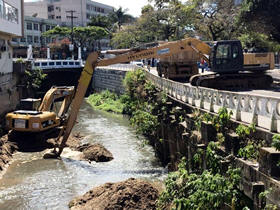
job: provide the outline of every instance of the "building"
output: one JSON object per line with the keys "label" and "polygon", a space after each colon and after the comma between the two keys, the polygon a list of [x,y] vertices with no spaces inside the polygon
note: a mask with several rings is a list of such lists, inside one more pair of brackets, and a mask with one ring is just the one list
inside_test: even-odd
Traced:
{"label": "building", "polygon": [[23,34],[23,0],[0,0],[0,72],[3,73],[9,73],[13,71],[12,64],[12,59],[13,49],[11,45],[11,41],[13,37],[21,37]]}
{"label": "building", "polygon": [[[46,48],[49,44],[54,42],[54,40],[52,40],[48,37],[44,37],[43,38],[42,33],[49,30],[53,28],[59,24],[60,23],[54,20],[45,19],[36,17],[24,16],[24,34],[25,35],[20,38],[16,38],[16,37],[12,39],[12,44],[15,50],[14,49],[13,57],[26,57],[28,45],[32,45],[34,49],[39,49],[34,53],[39,53],[38,57],[40,57],[40,53],[44,53],[45,56],[46,52]],[[44,50],[43,51],[40,49],[44,48]]]}
{"label": "building", "polygon": [[12,38],[17,37],[21,37],[23,34],[23,0],[0,0],[0,129],[3,122],[5,113],[14,109],[18,103],[19,99],[19,92],[17,86],[20,77],[18,74],[14,73],[12,56],[13,50],[11,43]]}
{"label": "building", "polygon": [[115,9],[111,6],[89,0],[39,0],[35,2],[24,2],[25,16],[36,16],[40,18],[54,20],[59,21],[61,25],[71,25],[71,18],[68,17],[72,14],[66,11],[75,11],[72,15],[76,17],[73,20],[75,26],[86,26],[90,20],[92,16],[97,15],[107,15]]}

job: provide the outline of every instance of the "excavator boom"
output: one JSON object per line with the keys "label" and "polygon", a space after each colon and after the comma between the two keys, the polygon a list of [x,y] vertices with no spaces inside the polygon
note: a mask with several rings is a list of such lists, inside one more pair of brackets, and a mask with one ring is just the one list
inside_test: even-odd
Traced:
{"label": "excavator boom", "polygon": [[[55,156],[60,156],[66,144],[68,138],[74,125],[81,105],[92,76],[96,66],[106,66],[114,64],[132,61],[140,59],[155,58],[161,58],[166,57],[186,51],[191,51],[195,50],[202,55],[210,55],[211,49],[208,45],[201,41],[193,38],[189,38],[181,40],[172,42],[168,42],[156,47],[148,48],[150,49],[139,50],[135,49],[125,51],[126,53],[119,55],[114,58],[110,58],[106,59],[98,60],[98,53],[94,52],[89,55],[86,61],[85,66],[81,74],[78,85],[76,93],[71,105],[71,110],[59,148],[59,151],[54,153]],[[61,137],[59,135],[58,139]]]}

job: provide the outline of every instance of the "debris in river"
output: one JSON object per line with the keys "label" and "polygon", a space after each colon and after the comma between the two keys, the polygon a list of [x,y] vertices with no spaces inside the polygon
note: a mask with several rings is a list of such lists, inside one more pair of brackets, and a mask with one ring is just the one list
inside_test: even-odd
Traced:
{"label": "debris in river", "polygon": [[112,153],[105,148],[105,147],[100,144],[89,145],[87,144],[85,145],[83,145],[78,148],[79,151],[83,152],[84,156],[84,159],[91,161],[100,162],[107,162],[112,160],[113,158],[113,157]]}
{"label": "debris in river", "polygon": [[158,190],[149,183],[149,182],[132,178],[125,181],[116,183],[107,183],[91,190],[82,196],[76,198],[72,200],[69,204],[70,210],[80,210],[93,209],[100,210],[111,209],[118,210],[123,209],[128,210],[141,209],[145,209],[149,210],[156,209],[156,201],[159,195]]}

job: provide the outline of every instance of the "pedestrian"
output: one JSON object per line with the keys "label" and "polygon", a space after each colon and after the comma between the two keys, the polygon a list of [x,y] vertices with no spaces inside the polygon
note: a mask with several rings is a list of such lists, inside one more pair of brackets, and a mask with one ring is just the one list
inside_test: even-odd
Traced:
{"label": "pedestrian", "polygon": [[151,62],[151,60],[148,60],[148,64],[147,67],[149,72],[150,72]]}
{"label": "pedestrian", "polygon": [[205,63],[204,59],[202,58],[201,57],[200,66],[202,70],[202,73],[204,73]]}

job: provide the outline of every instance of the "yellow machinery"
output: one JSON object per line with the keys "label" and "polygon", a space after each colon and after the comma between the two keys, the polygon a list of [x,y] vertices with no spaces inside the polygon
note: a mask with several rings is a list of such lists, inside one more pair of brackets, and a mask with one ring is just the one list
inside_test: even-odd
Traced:
{"label": "yellow machinery", "polygon": [[[41,132],[59,126],[66,118],[66,114],[72,100],[74,93],[74,89],[73,85],[68,87],[53,87],[46,93],[40,106],[39,107],[35,104],[40,100],[32,99],[25,99],[21,101],[21,106],[25,108],[24,110],[19,110],[6,114],[6,124],[7,128],[15,131],[24,132]],[[60,100],[63,99],[63,101],[58,112],[58,113],[52,111],[56,100]]]}
{"label": "yellow machinery", "polygon": [[[212,47],[205,43],[197,39],[191,38],[183,40],[168,42],[152,47],[151,46],[131,49],[113,51],[117,56],[113,58],[99,59],[99,52],[92,52],[88,57],[80,77],[75,95],[71,104],[73,89],[52,89],[46,94],[40,107],[34,114],[22,111],[16,111],[7,115],[7,122],[10,129],[21,131],[28,131],[32,132],[41,131],[58,126],[62,126],[57,141],[60,143],[59,150],[54,149],[53,153],[49,154],[48,157],[59,157],[62,151],[74,125],[82,102],[96,66],[106,66],[118,63],[122,63],[142,59],[146,59],[157,58],[164,59],[187,52],[195,53],[198,58],[202,58],[211,65],[211,69],[213,72],[210,76],[204,75],[194,75],[190,84],[206,86],[209,85],[210,87],[214,84],[220,87],[228,81],[231,84],[238,80],[240,84],[248,82],[245,78],[250,77],[250,83],[252,79],[249,75],[242,73],[240,77],[239,71],[244,71],[243,66],[244,58],[240,41],[219,41]],[[50,111],[50,107],[57,94],[63,96],[63,91],[69,91],[68,96],[63,104],[61,112],[57,115]],[[266,84],[269,82],[269,78],[263,79],[263,74],[258,74],[257,79],[257,83]],[[70,112],[64,124],[58,119],[67,112],[70,103]],[[48,122],[52,122],[45,126],[44,122]]]}

